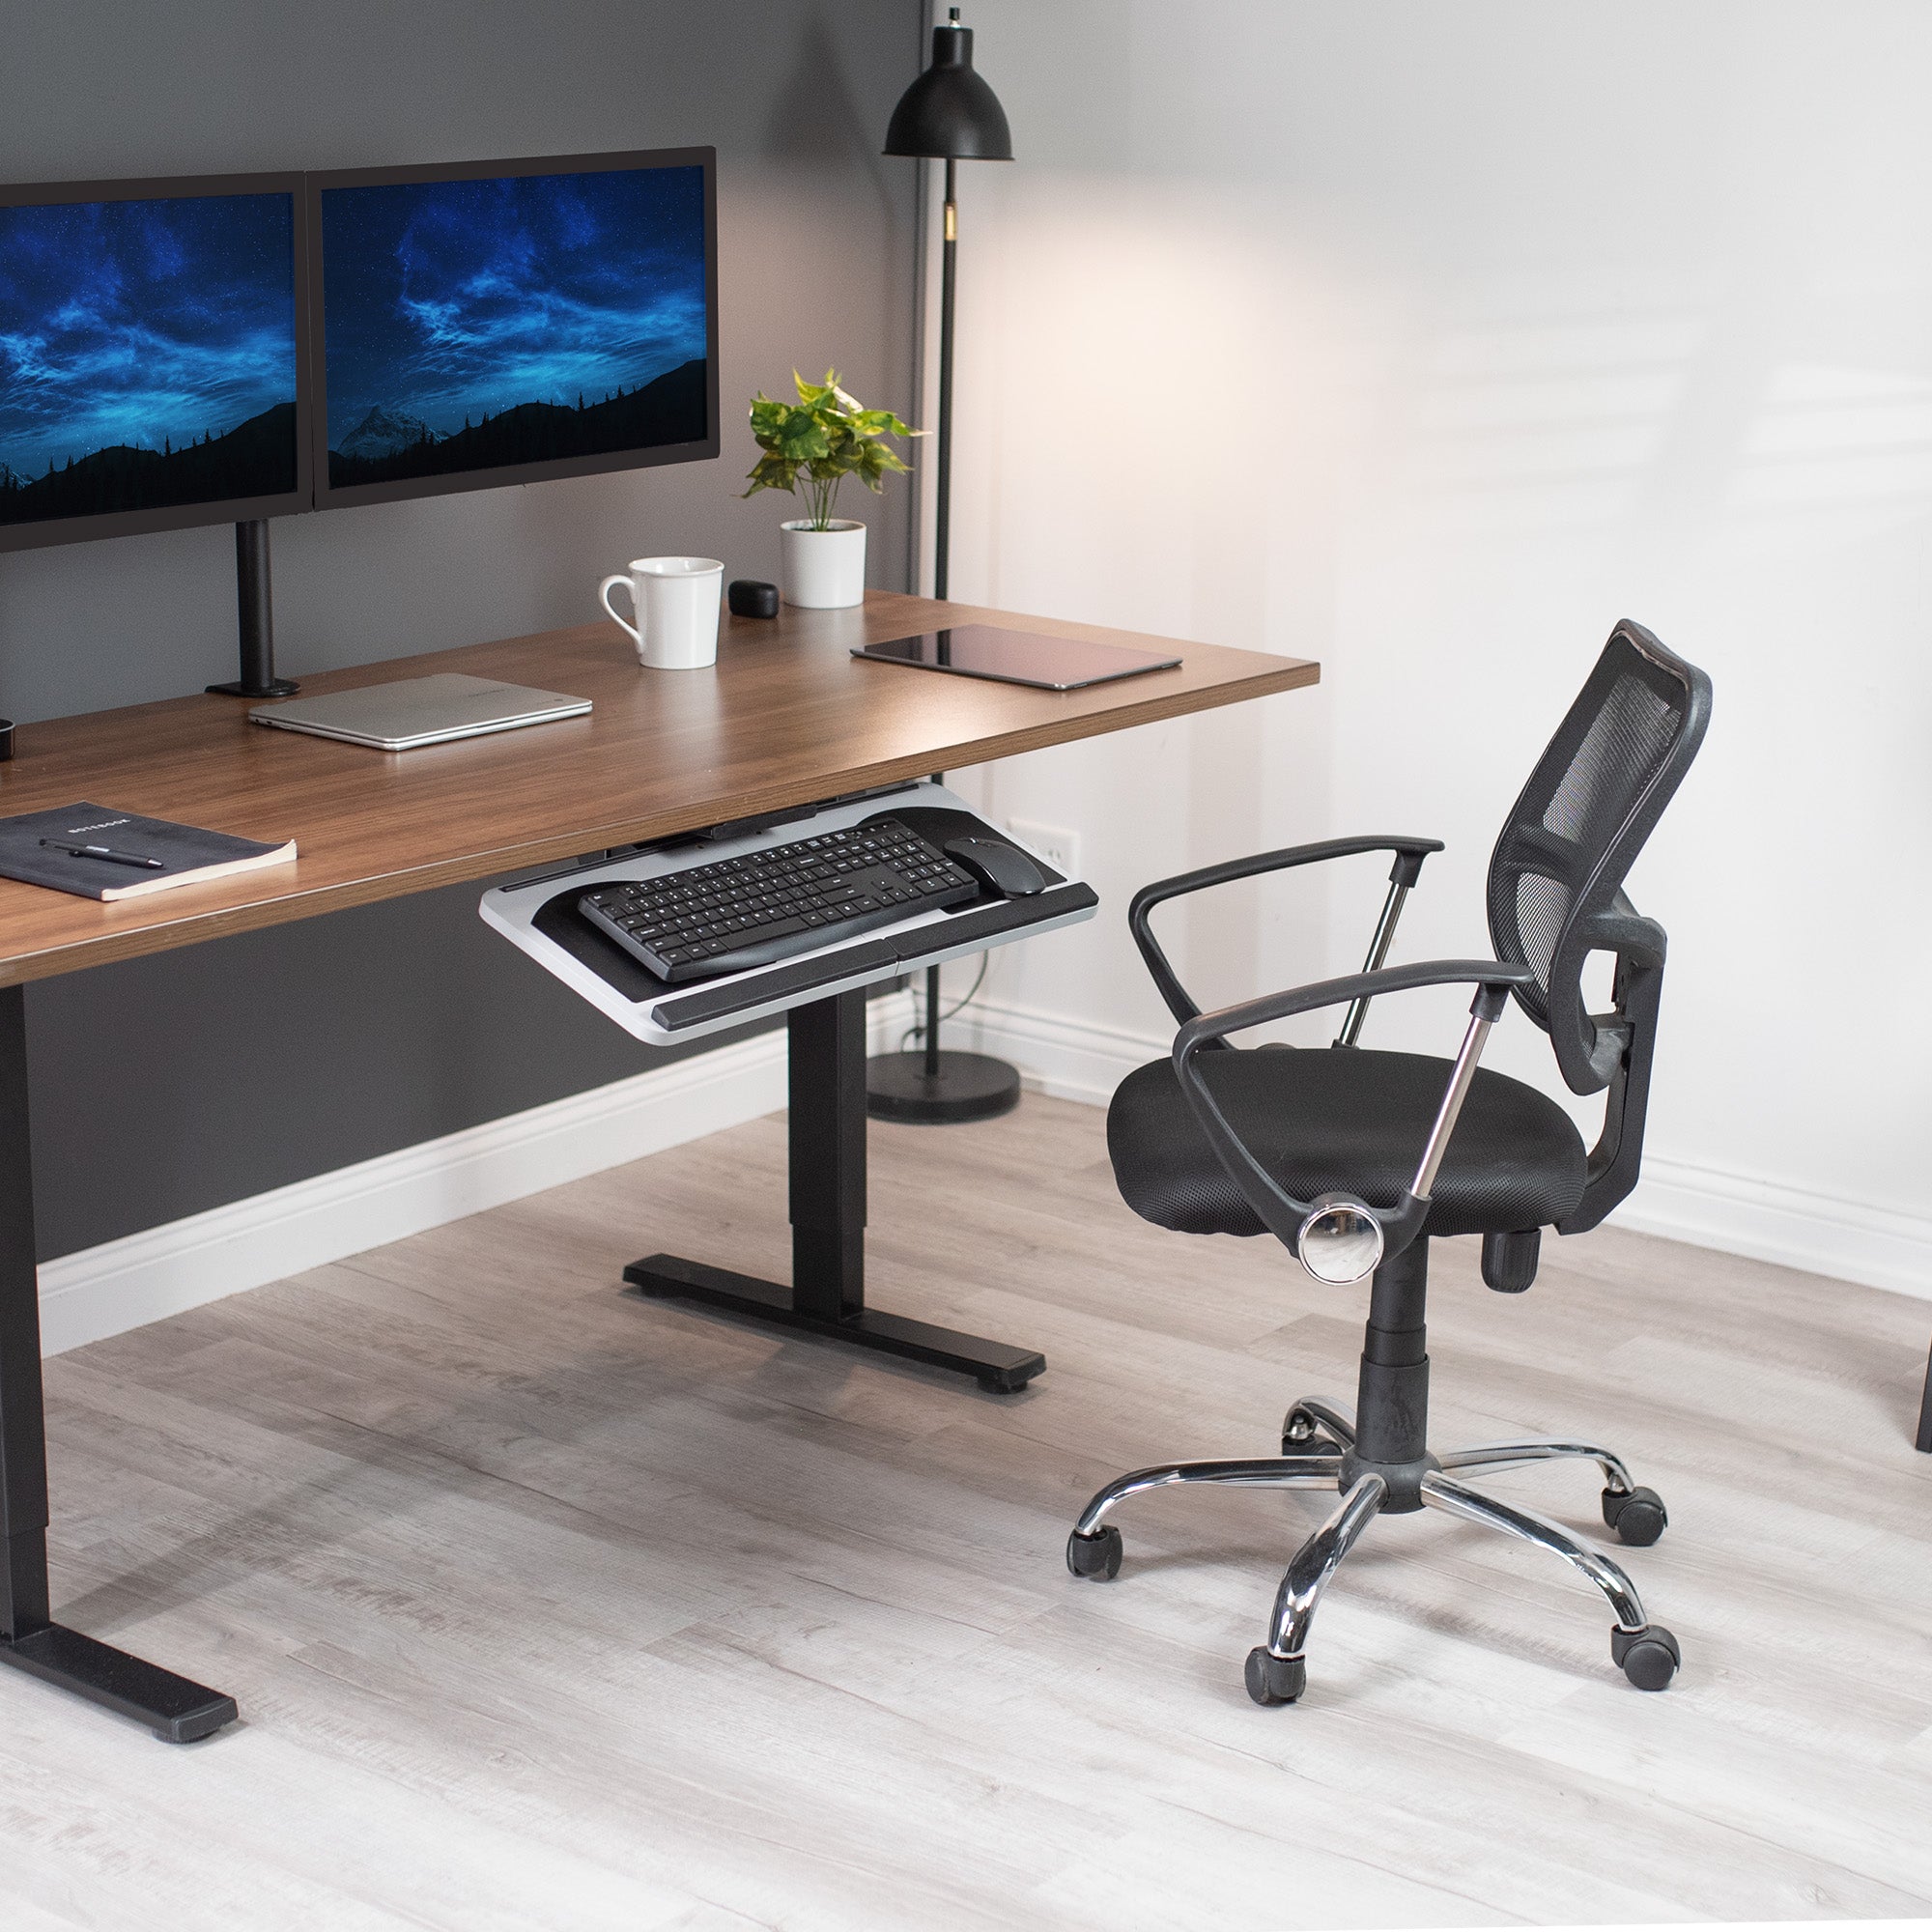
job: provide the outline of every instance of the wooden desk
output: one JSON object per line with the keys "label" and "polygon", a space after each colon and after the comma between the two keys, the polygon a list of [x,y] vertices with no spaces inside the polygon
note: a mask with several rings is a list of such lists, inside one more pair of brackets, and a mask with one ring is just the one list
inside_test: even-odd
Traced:
{"label": "wooden desk", "polygon": [[[256,727],[236,699],[206,695],[19,727],[15,760],[0,768],[0,815],[84,800],[260,838],[296,838],[301,856],[288,867],[109,906],[0,879],[0,1659],[139,1720],[174,1743],[206,1736],[237,1716],[233,1699],[52,1622],[44,1550],[47,1509],[22,984],[38,979],[387,897],[494,875],[1314,684],[1316,664],[1188,642],[1181,668],[1065,695],[852,661],[852,645],[968,621],[1137,644],[1168,640],[877,592],[860,610],[784,612],[777,621],[726,620],[717,667],[695,672],[640,672],[627,639],[606,623],[419,656],[302,679],[310,694],[450,669],[560,690],[594,699],[588,718],[397,754]],[[1036,1372],[1039,1358],[863,1307],[864,1142],[863,994],[855,992],[793,1014],[795,1284],[782,1289],[679,1263],[691,1279],[661,1280],[658,1292],[691,1293],[743,1313],[966,1370],[1006,1388]]]}
{"label": "wooden desk", "polygon": [[774,621],[726,618],[715,668],[643,674],[627,639],[609,622],[303,677],[304,695],[457,670],[590,696],[596,708],[582,719],[395,754],[251,725],[245,701],[205,695],[18,727],[16,758],[0,767],[0,815],[55,808],[80,799],[259,838],[296,838],[301,854],[294,866],[109,906],[0,879],[0,986],[624,844],[1314,684],[1316,664],[1189,642],[1181,668],[1065,695],[851,660],[850,647],[952,623],[977,622],[1141,645],[1171,640],[875,592],[861,610],[783,612]]}

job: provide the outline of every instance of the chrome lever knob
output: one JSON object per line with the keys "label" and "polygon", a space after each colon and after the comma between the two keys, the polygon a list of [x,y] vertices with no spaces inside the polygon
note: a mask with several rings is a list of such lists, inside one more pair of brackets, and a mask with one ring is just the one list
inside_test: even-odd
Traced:
{"label": "chrome lever knob", "polygon": [[1383,1230],[1373,1211],[1360,1201],[1342,1194],[1325,1194],[1317,1198],[1297,1232],[1296,1254],[1305,1269],[1317,1279],[1334,1285],[1350,1285],[1371,1276],[1381,1262],[1384,1249]]}

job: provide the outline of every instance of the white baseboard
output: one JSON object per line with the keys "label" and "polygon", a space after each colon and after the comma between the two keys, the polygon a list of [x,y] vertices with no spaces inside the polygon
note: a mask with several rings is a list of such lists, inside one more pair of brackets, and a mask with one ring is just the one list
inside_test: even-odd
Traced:
{"label": "white baseboard", "polygon": [[1638,1188],[1611,1217],[1613,1225],[1932,1300],[1932,1218],[1788,1187],[1647,1153]]}
{"label": "white baseboard", "polygon": [[[785,1037],[780,1031],[44,1264],[39,1270],[44,1351],[49,1355],[432,1228],[772,1112],[785,1105]],[[1932,1220],[1651,1155],[1638,1190],[1612,1218],[1614,1225],[1932,1299]],[[1015,1063],[1032,1089],[1086,1104],[1104,1105],[1124,1074],[1166,1051],[1163,1039],[990,1003],[959,1015],[949,1037]],[[872,1050],[890,1050],[911,1019],[911,998],[901,993],[872,1003]]]}
{"label": "white baseboard", "polygon": [[[1656,1154],[1647,1154],[1638,1189],[1609,1217],[1612,1225],[1932,1300],[1932,1218],[1803,1191]],[[1126,1073],[1169,1051],[1170,1041],[989,1002],[972,1007],[952,1024],[968,1044],[1014,1063],[1034,1090],[1083,1103],[1104,1105]]]}
{"label": "white baseboard", "polygon": [[593,1090],[49,1262],[39,1269],[43,1352],[53,1354],[476,1212],[760,1116],[785,1105],[785,1037],[781,1029]]}
{"label": "white baseboard", "polygon": [[1136,1067],[1167,1055],[1172,1041],[985,1001],[974,1002],[951,1023],[943,1037],[956,1037],[973,1049],[997,1055],[1019,1066],[1027,1087],[1052,1096],[1105,1107],[1122,1079]]}

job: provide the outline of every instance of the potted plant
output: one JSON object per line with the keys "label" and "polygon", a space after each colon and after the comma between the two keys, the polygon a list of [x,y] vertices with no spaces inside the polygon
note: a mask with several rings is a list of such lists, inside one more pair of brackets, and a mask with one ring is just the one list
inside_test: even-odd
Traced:
{"label": "potted plant", "polygon": [[828,371],[823,384],[809,383],[793,371],[798,402],[792,405],[758,394],[750,405],[750,423],[762,455],[748,478],[746,497],[763,489],[781,489],[804,497],[811,514],[781,524],[781,573],[783,600],[801,608],[844,608],[864,602],[866,525],[838,519],[833,515],[839,487],[848,476],[856,476],[877,495],[888,472],[905,472],[908,467],[884,440],[920,435],[889,410],[867,410],[838,384],[837,371]]}

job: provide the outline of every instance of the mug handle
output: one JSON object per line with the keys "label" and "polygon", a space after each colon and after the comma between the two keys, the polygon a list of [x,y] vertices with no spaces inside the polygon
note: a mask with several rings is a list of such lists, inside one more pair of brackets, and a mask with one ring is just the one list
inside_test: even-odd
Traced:
{"label": "mug handle", "polygon": [[599,588],[600,601],[610,616],[631,636],[639,649],[644,646],[640,627],[618,614],[610,603],[610,592],[613,586],[621,585],[631,592],[634,613],[637,610],[636,587],[631,578],[624,574],[614,574],[604,579]]}

